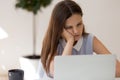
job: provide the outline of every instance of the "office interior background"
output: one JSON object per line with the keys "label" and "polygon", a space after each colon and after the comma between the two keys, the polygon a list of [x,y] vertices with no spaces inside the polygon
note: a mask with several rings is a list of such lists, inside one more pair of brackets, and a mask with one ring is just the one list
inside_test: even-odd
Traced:
{"label": "office interior background", "polygon": [[[22,9],[16,9],[15,6],[16,0],[0,0],[0,26],[8,35],[8,37],[4,39],[0,39],[0,75],[2,75],[7,74],[7,70],[14,68],[18,68],[20,67],[19,60],[20,57],[23,56],[30,54],[32,54],[33,46],[33,38],[32,34],[33,24],[33,17],[32,13]],[[120,31],[120,0],[75,0],[82,8],[84,14],[83,17],[84,22],[85,26],[87,32],[91,33],[98,37],[102,42],[111,52],[111,53],[116,55],[119,60],[120,60],[120,35],[119,37]],[[37,36],[36,52],[39,56],[40,54],[42,43],[43,38],[47,29],[49,22],[51,13],[56,3],[60,1],[61,0],[53,0],[51,4],[47,7],[46,8],[42,8],[36,16],[36,20],[37,32],[36,30]]]}

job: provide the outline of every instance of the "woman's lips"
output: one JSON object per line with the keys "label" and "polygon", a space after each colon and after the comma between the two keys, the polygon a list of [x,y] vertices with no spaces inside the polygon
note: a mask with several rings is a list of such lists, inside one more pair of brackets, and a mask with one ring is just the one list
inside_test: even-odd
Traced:
{"label": "woman's lips", "polygon": [[79,40],[80,36],[78,35],[77,34],[74,38],[76,39],[74,40]]}

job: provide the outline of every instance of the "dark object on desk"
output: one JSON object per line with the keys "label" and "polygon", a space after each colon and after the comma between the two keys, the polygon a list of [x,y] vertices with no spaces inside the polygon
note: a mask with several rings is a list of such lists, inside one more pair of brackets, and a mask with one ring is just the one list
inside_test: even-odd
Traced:
{"label": "dark object on desk", "polygon": [[28,56],[23,56],[24,58],[33,59],[40,59],[42,57],[39,55],[26,55]]}
{"label": "dark object on desk", "polygon": [[8,76],[9,80],[24,80],[24,71],[20,69],[12,69],[8,71]]}

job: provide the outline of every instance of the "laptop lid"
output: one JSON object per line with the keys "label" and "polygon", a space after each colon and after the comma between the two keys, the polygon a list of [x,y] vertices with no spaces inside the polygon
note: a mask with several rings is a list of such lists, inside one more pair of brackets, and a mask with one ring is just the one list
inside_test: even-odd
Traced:
{"label": "laptop lid", "polygon": [[54,60],[55,60],[54,63],[54,80],[115,80],[115,61],[116,63],[115,55],[79,55],[79,56],[77,55],[75,56],[56,56]]}

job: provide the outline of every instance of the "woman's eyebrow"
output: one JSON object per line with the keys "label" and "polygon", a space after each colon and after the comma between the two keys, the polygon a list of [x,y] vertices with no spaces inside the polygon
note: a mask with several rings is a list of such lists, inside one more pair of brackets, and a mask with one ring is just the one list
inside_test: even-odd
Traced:
{"label": "woman's eyebrow", "polygon": [[66,25],[65,28],[69,28],[73,26],[70,25]]}
{"label": "woman's eyebrow", "polygon": [[[80,24],[84,21],[81,20],[77,22],[76,25]],[[66,27],[64,28],[71,27],[73,26],[68,24],[64,26]]]}
{"label": "woman's eyebrow", "polygon": [[77,23],[77,25],[82,23],[82,21],[81,21]]}

